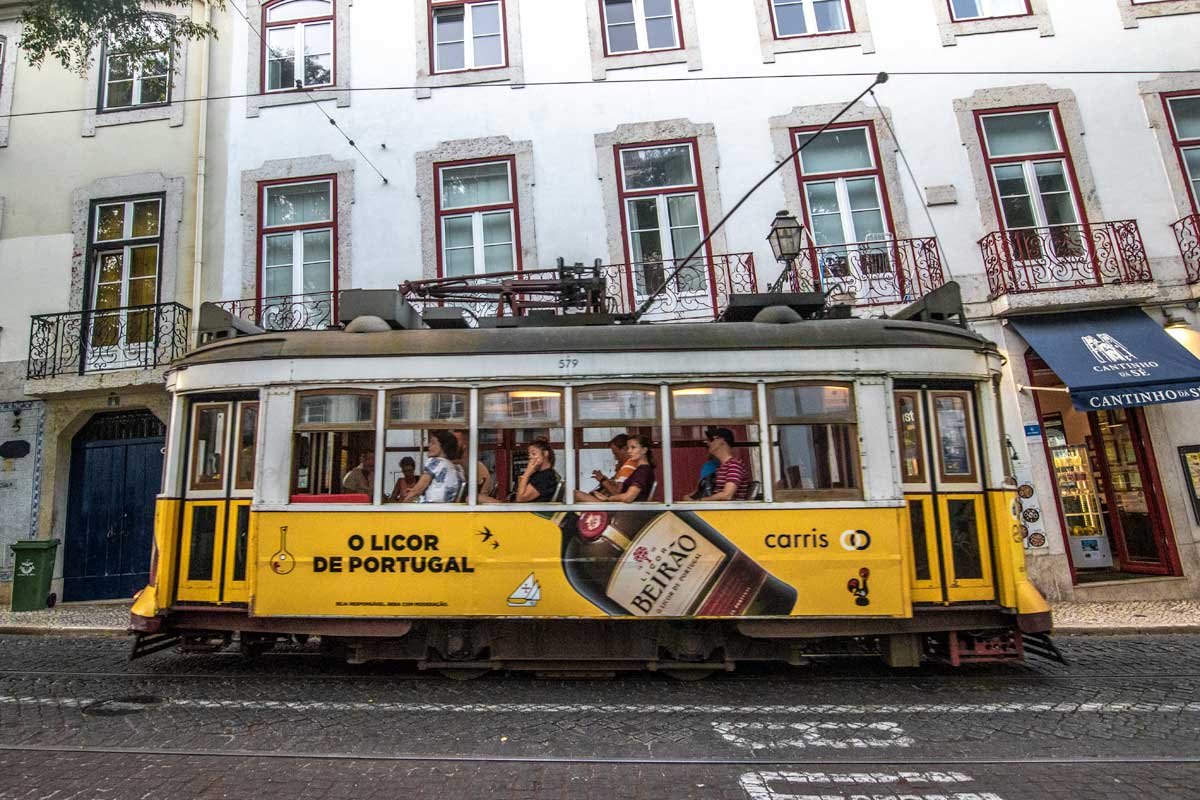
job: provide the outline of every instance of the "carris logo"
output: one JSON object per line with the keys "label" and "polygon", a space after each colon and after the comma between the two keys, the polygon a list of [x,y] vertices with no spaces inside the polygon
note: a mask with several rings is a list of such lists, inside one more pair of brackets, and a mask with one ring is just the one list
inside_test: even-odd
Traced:
{"label": "carris logo", "polygon": [[866,530],[846,530],[841,534],[840,539],[841,546],[848,551],[865,551],[870,547],[871,541],[871,536]]}
{"label": "carris logo", "polygon": [[1098,364],[1120,364],[1137,361],[1137,357],[1119,341],[1107,333],[1099,333],[1094,335],[1085,335],[1080,338]]}

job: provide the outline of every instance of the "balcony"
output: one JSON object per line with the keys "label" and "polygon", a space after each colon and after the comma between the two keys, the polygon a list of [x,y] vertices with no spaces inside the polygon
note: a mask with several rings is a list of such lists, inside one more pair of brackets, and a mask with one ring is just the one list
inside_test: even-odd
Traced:
{"label": "balcony", "polygon": [[728,306],[730,295],[756,291],[757,283],[753,253],[697,256],[673,274],[682,262],[669,260],[640,263],[563,267],[404,283],[400,288],[410,303],[419,310],[429,306],[445,305],[465,308],[476,316],[507,316],[533,310],[565,312],[563,299],[557,288],[560,277],[571,277],[579,283],[578,295],[569,301],[570,309],[582,308],[601,301],[605,312],[619,315],[635,311],[666,282],[665,289],[649,304],[643,319],[661,322],[713,320]]}
{"label": "balcony", "polygon": [[1193,214],[1179,220],[1172,225],[1184,263],[1188,284],[1200,283],[1200,214]]}
{"label": "balcony", "polygon": [[336,312],[335,293],[331,291],[314,293],[223,301],[214,304],[236,317],[270,331],[316,330],[324,329],[336,323]]}
{"label": "balcony", "polygon": [[992,299],[1006,295],[1060,290],[1149,283],[1152,277],[1137,221],[1125,220],[994,232],[979,240]]}
{"label": "balcony", "polygon": [[166,365],[187,351],[190,310],[177,302],[154,305],[37,315],[31,318],[30,345],[26,378],[32,380],[134,369],[149,369]]}
{"label": "balcony", "polygon": [[865,307],[910,302],[945,284],[937,238],[893,239],[836,245],[811,246],[803,250],[791,269],[787,270],[787,288],[792,292],[807,291],[814,287],[830,296],[833,302]]}

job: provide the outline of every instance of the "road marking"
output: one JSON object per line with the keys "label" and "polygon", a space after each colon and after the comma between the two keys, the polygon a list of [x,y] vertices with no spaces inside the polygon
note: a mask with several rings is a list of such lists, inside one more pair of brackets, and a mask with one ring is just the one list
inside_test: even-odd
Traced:
{"label": "road marking", "polygon": [[[999,795],[987,792],[947,792],[922,793],[925,788],[941,790],[946,785],[973,783],[974,779],[967,774],[956,772],[825,773],[819,772],[747,772],[740,777],[740,785],[751,800],[1003,800]],[[802,787],[802,794],[782,793],[773,786],[780,784]],[[836,786],[837,794],[819,790],[812,794],[812,788]],[[887,786],[891,793],[880,794],[875,789]],[[849,794],[842,793],[846,784],[851,785]]]}
{"label": "road marking", "polygon": [[[832,716],[849,715],[978,715],[1044,713],[1155,714],[1200,712],[1200,703],[1020,703],[853,705],[678,705],[522,704],[518,703],[500,704],[394,703],[307,701],[168,699],[158,706],[197,709],[287,710],[312,711],[381,711],[406,713],[601,714],[728,715],[732,714]],[[10,705],[25,704],[69,708],[81,707],[113,698],[92,698],[0,696],[0,704]]]}
{"label": "road marking", "polygon": [[713,722],[713,728],[725,741],[752,751],[766,749],[789,748],[825,748],[841,750],[870,748],[911,747],[915,742],[894,722],[808,722],[786,723],[736,722]]}

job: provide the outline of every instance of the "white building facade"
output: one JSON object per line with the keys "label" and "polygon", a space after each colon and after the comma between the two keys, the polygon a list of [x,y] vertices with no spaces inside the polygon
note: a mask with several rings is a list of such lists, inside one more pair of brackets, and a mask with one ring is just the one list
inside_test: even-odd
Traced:
{"label": "white building facade", "polygon": [[1055,374],[1009,320],[1099,309],[1142,309],[1155,321],[1197,326],[1200,266],[1200,0],[262,0],[216,19],[200,152],[205,182],[196,294],[266,327],[321,327],[336,321],[336,292],[444,277],[554,268],[556,261],[603,265],[619,309],[634,308],[760,178],[886,70],[893,76],[755,193],[651,307],[651,318],[711,318],[731,293],[767,289],[782,274],[764,237],[777,210],[787,208],[806,225],[811,242],[785,276],[784,286],[823,289],[864,316],[887,313],[952,279],[961,285],[971,326],[998,342],[1009,360],[1000,393],[1018,474],[1033,490],[1041,515],[1025,531],[1034,579],[1051,598],[1196,597],[1200,592],[1200,533],[1184,448],[1200,444],[1200,407],[1193,402],[1145,405],[1107,414],[1076,412]]}

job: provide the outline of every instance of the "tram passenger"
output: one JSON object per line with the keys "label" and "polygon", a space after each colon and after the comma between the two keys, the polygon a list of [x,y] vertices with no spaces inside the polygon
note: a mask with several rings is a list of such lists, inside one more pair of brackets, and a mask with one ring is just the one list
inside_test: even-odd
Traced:
{"label": "tram passenger", "polygon": [[415,461],[412,457],[406,456],[401,459],[399,466],[402,474],[397,480],[392,491],[387,498],[387,502],[399,502],[403,497],[406,491],[415,486],[419,479],[416,474],[416,466]]}
{"label": "tram passenger", "polygon": [[628,458],[627,447],[630,437],[623,433],[615,436],[610,440],[609,445],[618,469],[612,478],[607,477],[601,470],[594,470],[592,476],[598,483],[597,491],[602,491],[608,494],[619,493],[621,484],[633,473],[637,465],[634,459]]}
{"label": "tram passenger", "polygon": [[367,450],[362,453],[360,463],[345,474],[342,479],[342,492],[350,494],[363,494],[372,495],[374,488],[375,455],[373,450]]}
{"label": "tram passenger", "polygon": [[[535,439],[528,445],[527,452],[528,460],[525,468],[519,478],[513,501],[520,503],[544,502],[555,502],[561,478],[554,468],[555,458],[551,442],[547,439],[539,437]],[[496,504],[504,501],[487,495],[479,495],[478,499],[481,504]]]}
{"label": "tram passenger", "polygon": [[[454,430],[453,435],[457,442],[459,455],[454,461],[464,476],[468,475],[468,466],[465,462],[469,455],[469,432],[464,430]],[[493,477],[487,466],[481,461],[477,461],[477,486],[478,494],[482,496],[489,496],[493,494],[495,489],[493,482]]]}
{"label": "tram passenger", "polygon": [[455,436],[448,431],[439,430],[431,432],[427,448],[428,456],[422,469],[422,473],[416,484],[404,493],[404,502],[449,503],[457,501],[463,478],[460,469],[453,461],[458,455],[458,444]]}
{"label": "tram passenger", "polygon": [[718,464],[715,474],[715,483],[713,492],[707,496],[700,496],[696,493],[686,496],[684,500],[718,501],[747,500],[750,483],[750,471],[741,459],[734,455],[732,449],[736,438],[730,429],[722,427],[709,427],[704,431],[709,454],[717,460]]}
{"label": "tram passenger", "polygon": [[629,460],[633,461],[635,466],[634,471],[617,487],[620,491],[610,494],[600,489],[588,494],[577,490],[574,498],[579,503],[613,502],[629,503],[650,500],[655,481],[655,468],[650,437],[643,435],[630,436],[626,448]]}

